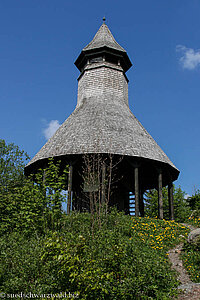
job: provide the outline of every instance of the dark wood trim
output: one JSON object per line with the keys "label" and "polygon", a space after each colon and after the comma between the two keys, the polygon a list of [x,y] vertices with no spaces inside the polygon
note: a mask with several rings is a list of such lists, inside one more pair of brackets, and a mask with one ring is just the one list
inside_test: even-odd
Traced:
{"label": "dark wood trim", "polygon": [[171,181],[168,185],[168,193],[169,209],[169,216],[170,220],[174,220],[174,204],[173,189],[173,184]]}
{"label": "dark wood trim", "polygon": [[139,208],[140,216],[143,217],[144,217],[144,201],[143,197],[144,193],[141,189],[140,191],[139,196]]}
{"label": "dark wood trim", "polygon": [[72,164],[69,164],[69,168],[68,179],[68,192],[67,207],[67,214],[69,214],[71,209],[71,205],[72,191],[72,181],[73,169]]}
{"label": "dark wood trim", "polygon": [[105,196],[106,189],[105,185],[106,173],[106,169],[105,162],[103,162],[102,167],[102,191],[101,189],[102,195],[102,203],[105,203],[105,199],[106,201]]}
{"label": "dark wood trim", "polygon": [[135,216],[138,217],[139,215],[139,170],[138,166],[135,166],[134,171],[135,187]]}
{"label": "dark wood trim", "polygon": [[158,215],[159,219],[163,219],[163,201],[162,186],[162,172],[163,171],[159,170],[158,179]]}

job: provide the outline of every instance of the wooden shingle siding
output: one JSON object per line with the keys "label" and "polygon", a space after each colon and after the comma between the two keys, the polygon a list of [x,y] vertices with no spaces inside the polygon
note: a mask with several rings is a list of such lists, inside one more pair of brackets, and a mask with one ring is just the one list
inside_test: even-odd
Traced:
{"label": "wooden shingle siding", "polygon": [[[88,62],[84,65],[78,80],[78,97],[76,109],[74,111],[29,163],[26,168],[39,161],[51,157],[56,157],[88,153],[108,153],[148,159],[170,165],[178,174],[178,170],[162,150],[129,109],[128,102],[128,82],[123,65],[112,63],[113,60],[109,61],[104,59],[100,61]],[[84,52],[81,52],[81,60],[86,55],[88,50],[92,59],[92,55],[90,52],[99,47],[105,46],[117,52],[112,54],[120,57],[122,52],[127,55],[125,51],[114,39],[107,26],[103,24],[90,44],[84,48]],[[104,57],[104,53],[101,53],[102,57]]]}

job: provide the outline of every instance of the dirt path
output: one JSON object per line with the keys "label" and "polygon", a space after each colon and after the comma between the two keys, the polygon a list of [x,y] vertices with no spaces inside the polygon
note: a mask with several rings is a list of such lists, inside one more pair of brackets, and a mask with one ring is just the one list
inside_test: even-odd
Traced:
{"label": "dirt path", "polygon": [[[169,257],[170,260],[172,264],[172,268],[176,270],[179,275],[178,274],[178,279],[181,283],[181,284],[178,288],[184,291],[179,295],[178,300],[200,300],[200,283],[196,283],[192,282],[183,265],[183,263],[180,257],[181,249],[182,251],[183,244],[179,244],[174,248],[168,251]],[[188,224],[181,224],[189,228],[190,228],[191,231],[195,229],[197,229],[193,226]]]}

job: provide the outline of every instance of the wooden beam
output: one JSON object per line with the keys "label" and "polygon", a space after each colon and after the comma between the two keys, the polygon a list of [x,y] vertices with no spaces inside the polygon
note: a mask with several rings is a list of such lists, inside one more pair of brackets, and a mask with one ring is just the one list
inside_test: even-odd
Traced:
{"label": "wooden beam", "polygon": [[102,191],[101,189],[102,195],[102,204],[105,204],[105,199],[106,201],[105,197],[105,193],[106,189],[105,185],[106,173],[106,167],[105,162],[103,162],[102,167]]}
{"label": "wooden beam", "polygon": [[124,191],[123,199],[124,199],[123,203],[122,206],[123,204],[123,209],[125,213],[126,214],[130,214],[129,207],[129,192],[128,191]]}
{"label": "wooden beam", "polygon": [[47,170],[43,169],[43,175],[42,179],[43,183],[43,195],[46,199],[46,189],[45,185],[46,181],[45,183],[46,179],[46,171]]}
{"label": "wooden beam", "polygon": [[71,206],[72,190],[72,179],[73,169],[72,164],[69,164],[69,168],[68,179],[68,191],[67,206],[67,214],[71,213],[70,212]]}
{"label": "wooden beam", "polygon": [[162,172],[163,171],[159,170],[158,179],[158,215],[159,219],[163,219],[163,201],[162,186]]}
{"label": "wooden beam", "polygon": [[143,217],[144,217],[144,203],[143,194],[144,194],[142,190],[140,190],[139,199],[139,208],[140,216]]}
{"label": "wooden beam", "polygon": [[138,166],[136,166],[134,167],[134,171],[135,187],[135,216],[138,217],[139,215],[139,170]]}
{"label": "wooden beam", "polygon": [[71,206],[73,211],[78,211],[78,192],[75,188],[74,190],[75,190],[77,191],[73,193],[73,201],[72,206]]}
{"label": "wooden beam", "polygon": [[174,204],[173,189],[173,184],[171,181],[168,186],[168,193],[169,209],[169,216],[170,220],[174,220]]}

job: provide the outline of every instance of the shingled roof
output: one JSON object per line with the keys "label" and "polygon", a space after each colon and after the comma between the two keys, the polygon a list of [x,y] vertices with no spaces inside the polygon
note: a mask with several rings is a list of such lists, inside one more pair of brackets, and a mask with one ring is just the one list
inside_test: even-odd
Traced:
{"label": "shingled roof", "polygon": [[72,154],[95,153],[109,153],[132,156],[141,157],[156,160],[170,165],[175,168],[173,164],[154,140],[124,103],[117,103],[111,99],[101,99],[87,98],[81,106],[77,108],[65,122],[61,126],[57,131],[29,163],[30,165],[38,160],[50,157]]}
{"label": "shingled roof", "polygon": [[[173,168],[176,174],[179,174],[178,170],[166,155],[129,109],[128,102],[128,91],[125,86],[127,83],[123,66],[114,65],[109,69],[109,62],[99,62],[101,63],[86,64],[79,79],[84,77],[86,81],[82,81],[79,93],[79,103],[74,111],[29,163],[26,167],[26,169],[41,161],[50,157],[66,157],[70,155],[89,153],[108,153],[152,160],[166,164]],[[115,40],[107,26],[103,23],[92,41],[86,46],[82,52],[91,49],[104,46],[113,48],[116,50],[126,52]],[[118,74],[111,74],[113,82],[111,84],[111,75],[105,73],[107,69]],[[102,78],[96,77],[98,70],[103,70],[101,74]],[[88,83],[92,85],[88,93]],[[88,74],[92,74],[90,79],[88,79]]]}
{"label": "shingled roof", "polygon": [[117,43],[108,27],[105,23],[103,23],[97,32],[93,39],[87,46],[83,48],[83,51],[95,49],[106,46],[110,48],[115,49],[119,51],[126,52],[121,46]]}

